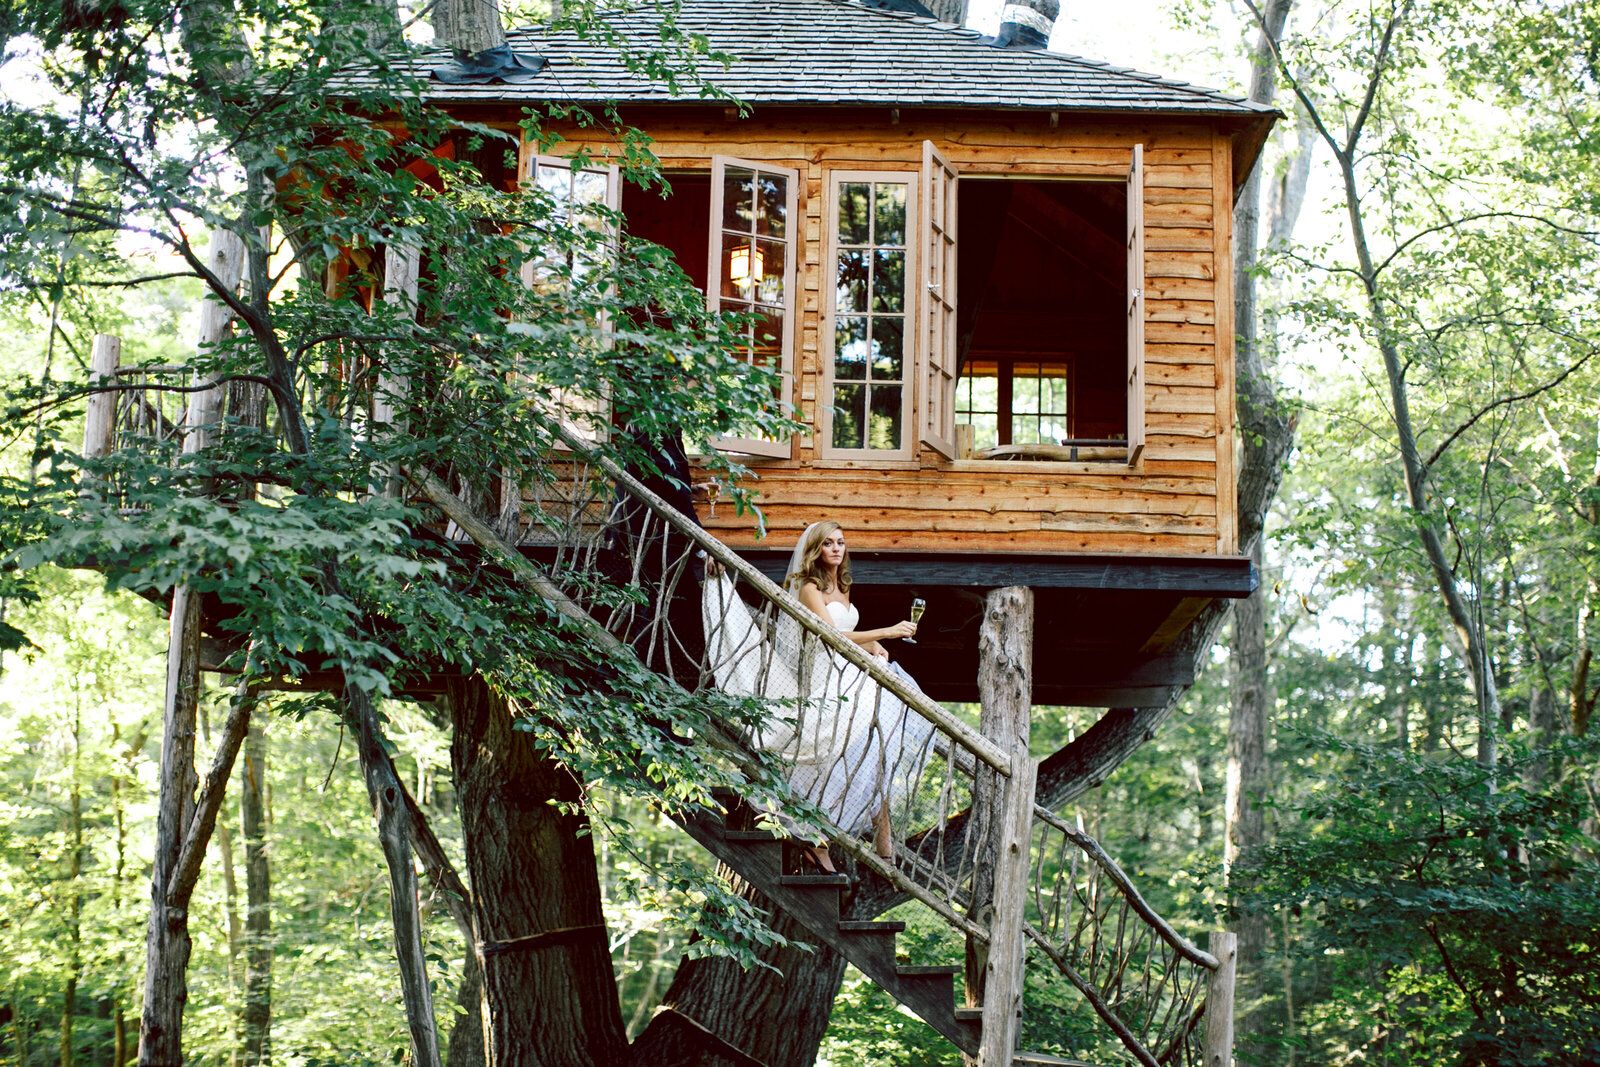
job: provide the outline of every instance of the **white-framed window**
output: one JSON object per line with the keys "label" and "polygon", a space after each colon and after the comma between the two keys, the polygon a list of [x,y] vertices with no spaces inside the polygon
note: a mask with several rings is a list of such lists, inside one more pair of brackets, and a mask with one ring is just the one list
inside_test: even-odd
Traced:
{"label": "white-framed window", "polygon": [[[1133,144],[1120,207],[1103,195],[1092,226],[1056,194],[1044,195],[1040,188],[1048,180],[1011,178],[1001,174],[968,175],[968,180],[1014,182],[1007,233],[1031,230],[1040,240],[1030,256],[1059,256],[1061,262],[1076,261],[1096,276],[1095,306],[1111,318],[1086,354],[1066,331],[1025,336],[1014,327],[984,341],[986,308],[969,328],[970,352],[959,352],[955,326],[956,312],[958,171],[929,143],[925,142],[922,167],[923,215],[920,229],[923,342],[918,354],[920,440],[948,458],[956,458],[957,426],[967,427],[974,452],[1026,447],[1031,458],[1078,458],[1077,445],[1113,447],[1126,440],[1126,465],[1138,466],[1145,446],[1143,148]],[[1018,283],[1036,280],[1018,274],[1052,261],[1021,258],[992,268],[988,282],[992,294],[1001,276]],[[1119,330],[1113,301],[1121,288],[1126,319]],[[1103,178],[1056,184],[1059,188],[1109,185]],[[1125,274],[1119,278],[1114,268],[1117,258],[1124,258]],[[996,313],[1021,317],[1015,308]],[[1063,299],[1078,295],[1063,288]]]}
{"label": "white-framed window", "polygon": [[829,177],[823,217],[827,228],[823,283],[825,308],[822,385],[818,398],[822,456],[835,458],[911,459],[917,437],[913,394],[920,346],[918,275],[918,197],[921,175],[916,171],[833,171]]}
{"label": "white-framed window", "polygon": [[[725,156],[713,156],[707,296],[709,310],[746,313],[751,318],[739,354],[746,364],[765,367],[781,376],[774,403],[780,407],[793,401],[793,352],[796,317],[797,248],[802,238],[797,206],[800,177],[796,170]],[[792,441],[766,435],[753,428],[748,432],[718,438],[709,443],[720,451],[780,458],[792,456]]]}
{"label": "white-framed window", "polygon": [[[621,179],[618,165],[529,152],[524,154],[519,180],[524,188],[541,190],[552,198],[555,208],[551,224],[581,227],[615,238],[613,220],[620,209]],[[546,391],[554,413],[579,436],[590,441],[604,440],[610,429],[610,403],[606,397],[589,395],[570,387],[549,387]],[[574,277],[582,277],[591,258],[580,250],[563,250],[553,243],[547,247],[531,246],[529,259],[523,263],[519,275],[529,288],[559,285],[562,270],[569,268]],[[606,344],[607,321],[604,316],[597,324],[601,344]],[[536,389],[541,384],[536,381],[529,383]],[[568,447],[560,441],[557,448]]]}

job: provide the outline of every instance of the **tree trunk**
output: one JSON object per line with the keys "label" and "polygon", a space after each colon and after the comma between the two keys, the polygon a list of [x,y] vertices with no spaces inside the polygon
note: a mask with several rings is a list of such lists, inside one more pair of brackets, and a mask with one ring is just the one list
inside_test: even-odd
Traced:
{"label": "tree trunk", "polygon": [[[1258,330],[1256,271],[1259,261],[1261,175],[1259,166],[1248,177],[1236,207],[1234,225],[1234,304],[1237,416],[1243,451],[1238,502],[1241,545],[1260,574],[1264,559],[1262,544],[1267,508],[1276,493],[1294,437],[1294,423],[1277,392]],[[1248,598],[1235,604],[1231,667],[1231,706],[1228,731],[1224,807],[1224,878],[1231,892],[1233,868],[1241,857],[1265,845],[1265,826],[1259,803],[1268,785],[1267,740],[1273,700],[1268,675],[1267,634],[1267,583],[1263,580]],[[1272,42],[1280,37],[1294,0],[1270,0],[1252,57],[1250,100],[1270,104],[1276,89],[1276,65]],[[1244,1005],[1257,1004],[1262,990],[1262,957],[1266,944],[1265,916],[1240,910],[1231,926],[1237,937],[1237,976],[1245,991]],[[1255,1010],[1240,1020],[1241,1045],[1246,1053],[1260,1051],[1261,1014]],[[1286,185],[1274,206],[1274,232],[1298,217],[1299,203]]]}
{"label": "tree trunk", "polygon": [[[1236,603],[1234,610],[1234,638],[1230,652],[1231,684],[1224,803],[1224,878],[1232,897],[1235,866],[1267,843],[1261,802],[1269,788],[1270,772],[1267,753],[1270,717],[1275,702],[1268,675],[1265,595],[1260,587],[1251,596]],[[1262,1050],[1262,1013],[1252,1008],[1266,991],[1263,956],[1268,938],[1265,914],[1242,909],[1228,926],[1237,936],[1237,981],[1242,991],[1238,1002],[1246,1008],[1239,1018],[1238,1034],[1241,1051],[1248,1053]],[[1261,562],[1262,540],[1257,538],[1252,554],[1258,569]]]}
{"label": "tree trunk", "polygon": [[369,694],[352,685],[344,690],[344,701],[357,731],[357,747],[390,883],[391,917],[404,1006],[412,1044],[413,1063],[421,1067],[441,1067],[438,1038],[418,905],[419,886],[414,861],[405,791],[384,748],[378,714]]}
{"label": "tree trunk", "polygon": [[[1012,784],[987,767],[980,767],[974,784],[973,815],[979,820],[974,829],[978,850],[974,860],[973,893],[969,916],[992,932],[988,945],[967,938],[965,958],[965,996],[968,1007],[985,1006],[988,997],[998,995],[1005,1003],[1001,1012],[985,1011],[984,1057],[963,1056],[972,1065],[996,1050],[995,1063],[1010,1063],[1014,1049],[1015,1012],[1008,1006],[1016,991],[1008,977],[1019,977],[1020,945],[1016,961],[988,958],[991,948],[1005,955],[1009,948],[996,942],[998,909],[1022,907],[1023,899],[1002,899],[1014,888],[999,877]],[[1030,736],[1034,623],[1034,593],[1029,587],[1005,587],[988,593],[978,636],[980,731],[1007,751],[1027,754]],[[998,1035],[989,1027],[998,1015],[1013,1031]],[[1016,783],[1028,788],[1027,819],[1021,825],[1032,825],[1032,783]],[[989,988],[989,977],[993,974],[1000,989]]]}
{"label": "tree trunk", "polygon": [[584,815],[568,806],[582,801],[581,782],[534,746],[531,735],[515,730],[507,701],[477,677],[450,681],[448,693],[453,721],[452,756],[467,864],[471,879],[484,987],[486,1062],[494,1067],[573,1067],[624,1062],[627,1050],[604,922],[593,848]]}
{"label": "tree trunk", "polygon": [[437,45],[472,54],[505,44],[506,39],[497,0],[436,0],[432,19]]}
{"label": "tree trunk", "polygon": [[926,5],[940,21],[960,26],[965,25],[968,8],[968,0],[931,0]]}
{"label": "tree trunk", "polygon": [[847,964],[842,956],[816,941],[798,922],[734,879],[736,888],[771,913],[770,926],[790,940],[814,947],[810,953],[798,947],[763,947],[757,954],[768,967],[744,970],[724,958],[686,959],[679,967],[654,1017],[632,1047],[632,1067],[749,1067],[749,1060],[728,1053],[733,1048],[767,1067],[808,1067],[815,1062]]}
{"label": "tree trunk", "polygon": [[254,716],[245,741],[245,758],[240,791],[241,826],[244,839],[246,874],[246,894],[244,998],[242,1017],[244,1061],[247,1067],[264,1067],[271,1062],[270,1032],[273,952],[271,928],[271,888],[265,784],[267,764],[267,740],[261,723]]}
{"label": "tree trunk", "polygon": [[182,1014],[187,999],[186,968],[191,949],[187,909],[170,901],[184,838],[195,809],[195,790],[199,784],[194,765],[196,714],[200,685],[199,669],[200,603],[186,585],[177,586],[173,594],[161,752],[155,851],[151,880],[151,908],[147,927],[145,979],[138,1062],[141,1067],[182,1067]]}

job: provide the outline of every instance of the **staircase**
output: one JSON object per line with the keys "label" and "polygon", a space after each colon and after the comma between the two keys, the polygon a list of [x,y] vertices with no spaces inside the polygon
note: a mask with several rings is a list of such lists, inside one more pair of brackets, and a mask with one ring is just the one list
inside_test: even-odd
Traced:
{"label": "staircase", "polygon": [[793,844],[764,830],[734,828],[748,822],[748,809],[734,792],[719,790],[712,794],[727,814],[696,807],[679,817],[680,825],[701,845],[873,981],[964,1052],[977,1056],[981,1026],[981,1010],[955,1007],[955,976],[963,969],[957,966],[922,966],[897,963],[896,936],[905,930],[904,922],[852,921],[841,919],[841,895],[850,885],[846,875],[786,873],[785,853]]}

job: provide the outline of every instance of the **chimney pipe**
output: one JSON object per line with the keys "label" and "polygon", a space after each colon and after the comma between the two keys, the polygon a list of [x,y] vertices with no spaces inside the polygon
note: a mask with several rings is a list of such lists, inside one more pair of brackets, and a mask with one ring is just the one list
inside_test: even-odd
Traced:
{"label": "chimney pipe", "polygon": [[1006,0],[1001,13],[1001,27],[993,43],[998,47],[1025,49],[1047,47],[1051,31],[1060,11],[1060,0]]}

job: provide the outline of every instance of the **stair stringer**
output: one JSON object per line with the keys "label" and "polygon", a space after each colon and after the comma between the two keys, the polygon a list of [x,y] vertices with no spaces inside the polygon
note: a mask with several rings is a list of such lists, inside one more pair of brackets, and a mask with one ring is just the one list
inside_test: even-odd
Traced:
{"label": "stair stringer", "polygon": [[768,834],[740,833],[731,841],[722,818],[701,808],[673,816],[690,836],[796,920],[823,943],[834,949],[876,984],[964,1052],[977,1056],[980,1030],[976,1019],[958,1019],[954,999],[954,976],[961,968],[896,965],[892,928],[882,924],[841,925],[839,894],[848,881],[844,876],[786,876],[783,872],[783,839]]}

